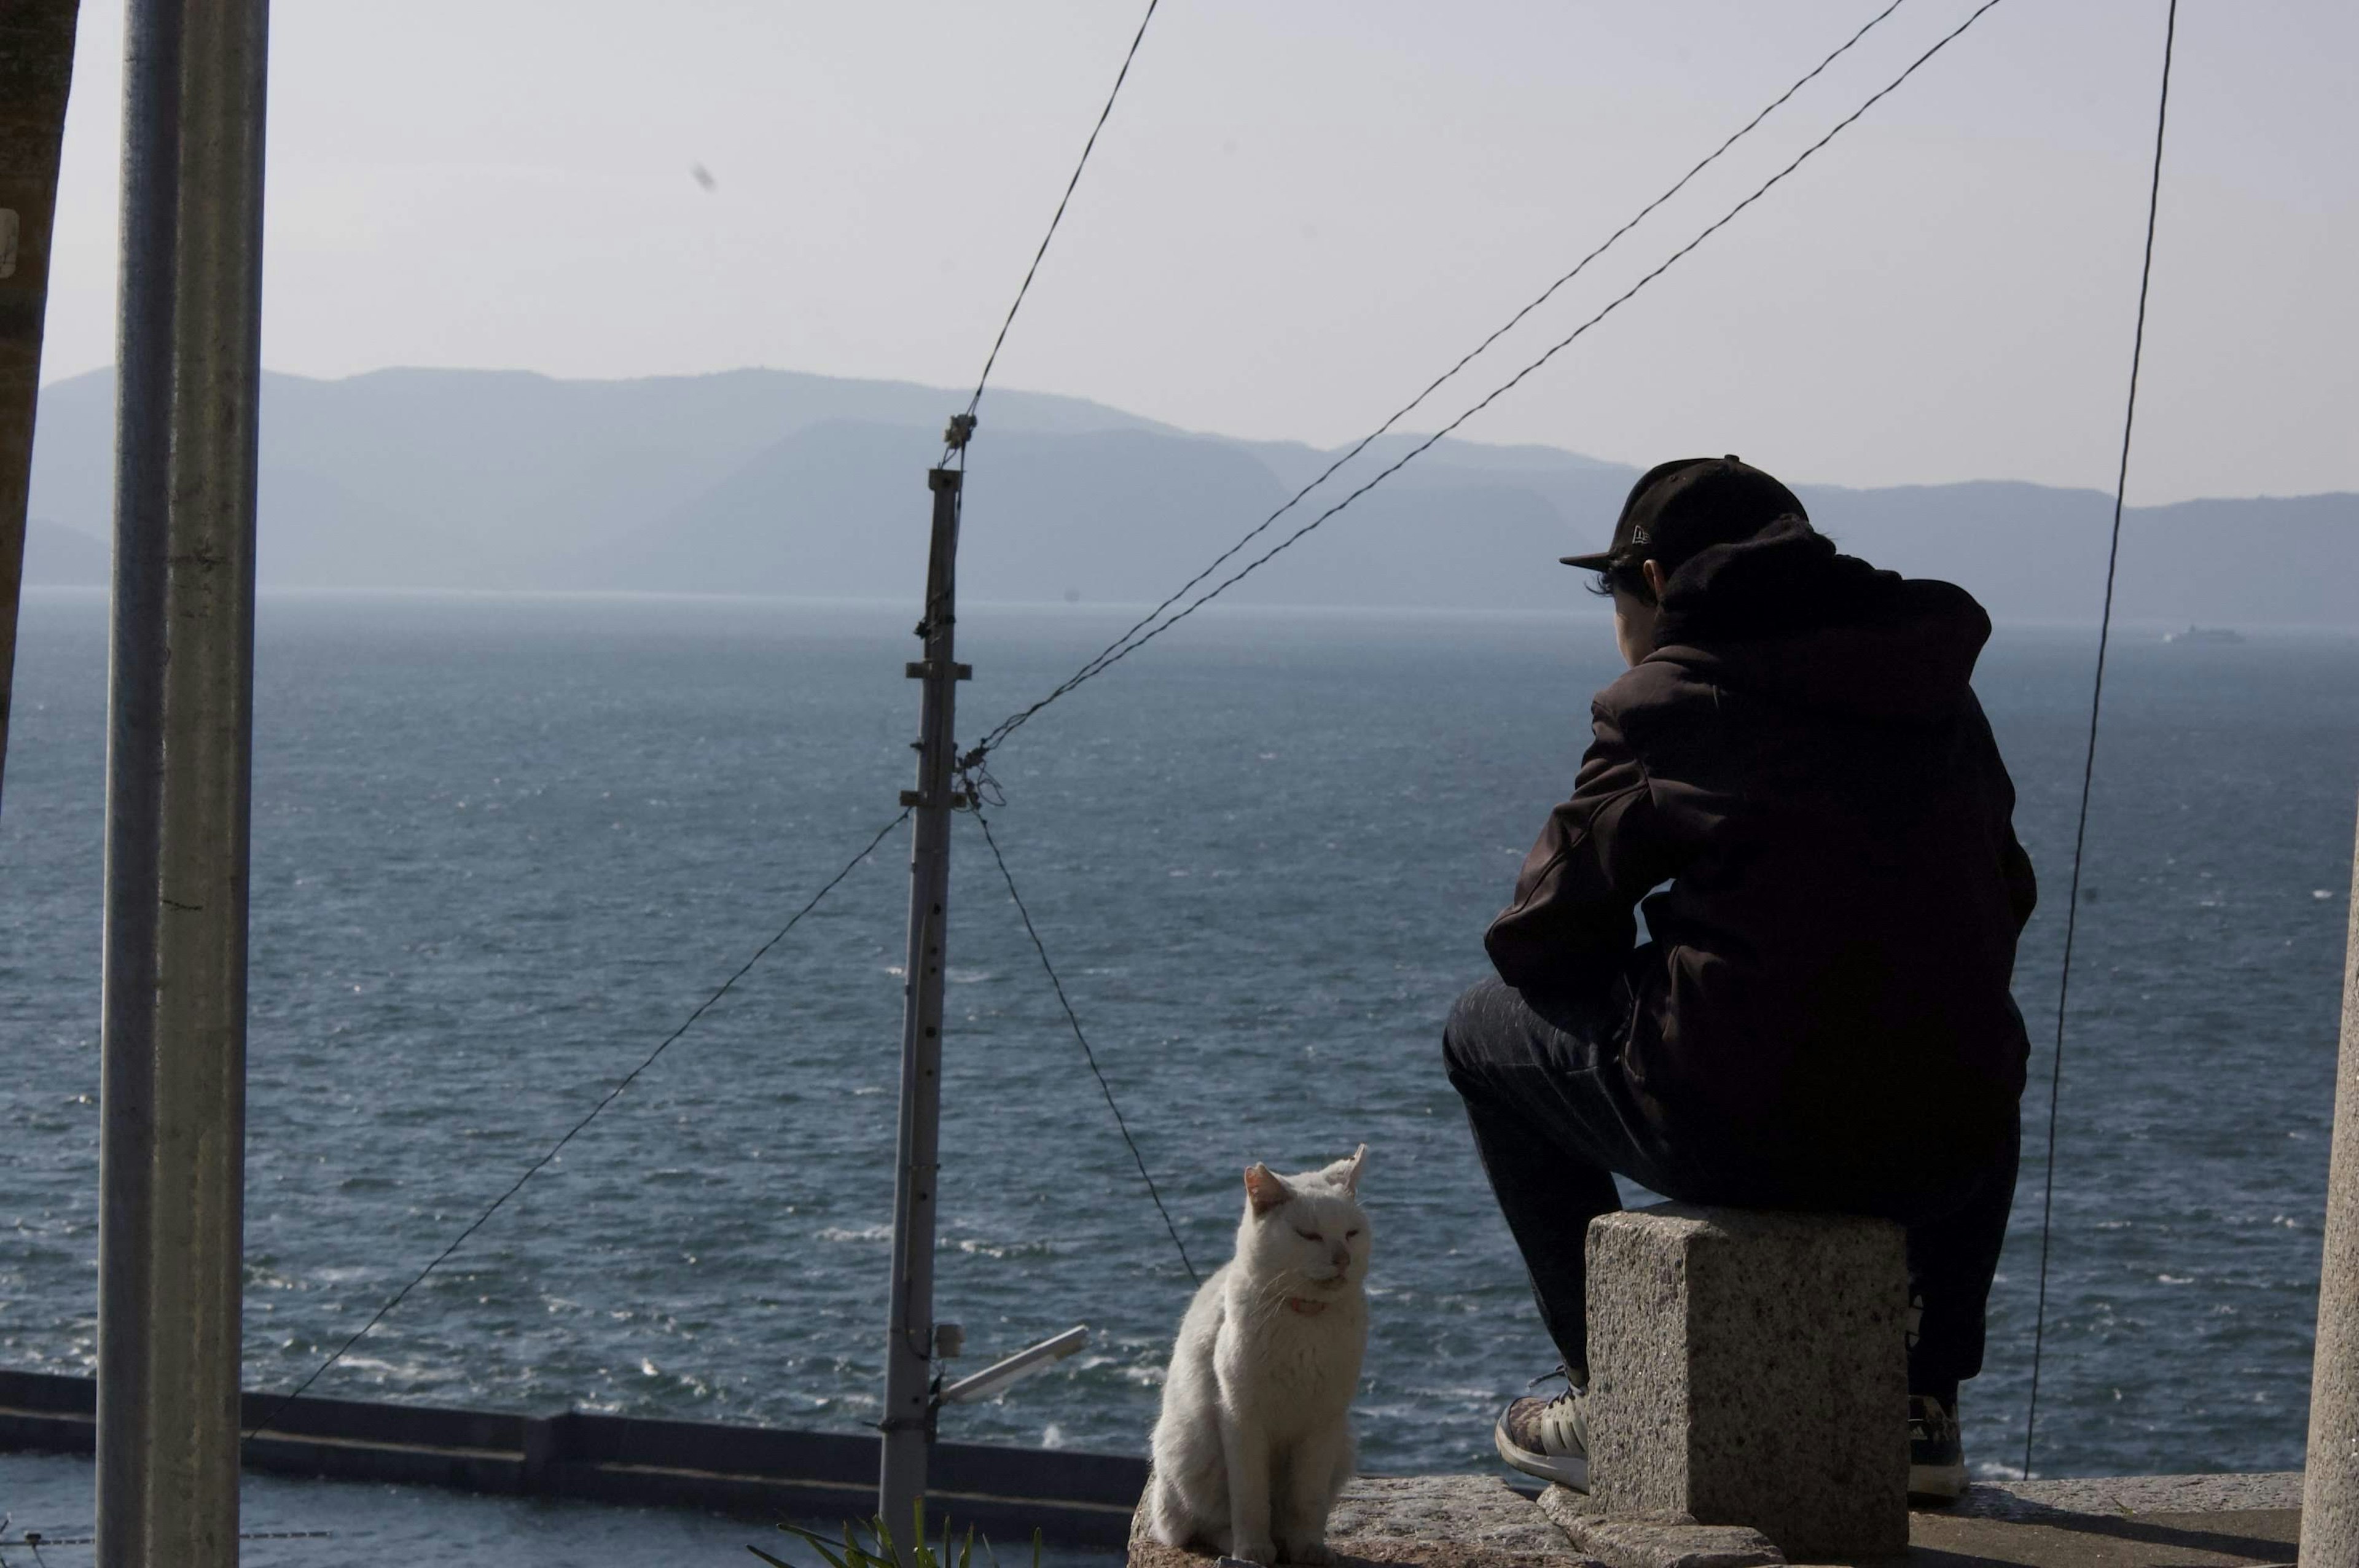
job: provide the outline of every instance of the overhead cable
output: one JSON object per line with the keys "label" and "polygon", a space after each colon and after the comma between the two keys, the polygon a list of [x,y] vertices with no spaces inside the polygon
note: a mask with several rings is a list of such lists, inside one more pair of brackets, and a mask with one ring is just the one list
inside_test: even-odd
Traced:
{"label": "overhead cable", "polygon": [[[1077,672],[1073,684],[1089,676],[1100,661],[1110,662],[1125,643],[1213,573],[1455,377],[1473,362],[1576,278],[1643,221],[1672,198],[1907,2],[1892,0],[1860,27],[1583,256],[1366,435],[1360,438],[1262,521],[1132,625]],[[988,735],[981,745],[986,751],[1040,707],[1064,694],[1061,687],[1034,709],[1014,718]]]}
{"label": "overhead cable", "polygon": [[[993,751],[1038,712],[1188,618],[1417,459],[1545,365],[1761,199],[2002,2],[1984,0],[1961,22],[1909,63],[1908,67],[1751,192],[1611,301],[1470,407],[1409,449],[1405,454],[1182,609],[1142,631],[1136,627],[1041,698],[999,723],[967,756],[970,762]],[[1277,519],[1275,514],[1220,557],[1226,560]]]}
{"label": "overhead cable", "polygon": [[964,414],[971,421],[977,410],[997,357],[1041,262],[1059,228],[1097,140],[1105,124],[1159,2],[1149,0],[1104,103],[1084,146],[1077,164],[995,337]]}
{"label": "overhead cable", "polygon": [[2027,1480],[2032,1471],[2044,1329],[2056,1165],[2058,1119],[2069,990],[2109,636],[2158,210],[2159,186],[2178,0],[2169,0],[2145,238],[2132,355],[2114,505],[2082,778],[2080,793],[2055,1018],[2035,1327],[2022,1475]]}

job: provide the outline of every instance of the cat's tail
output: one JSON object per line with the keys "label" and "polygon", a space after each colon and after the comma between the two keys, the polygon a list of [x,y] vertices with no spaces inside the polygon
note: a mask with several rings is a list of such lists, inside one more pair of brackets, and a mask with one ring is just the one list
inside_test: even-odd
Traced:
{"label": "cat's tail", "polygon": [[1150,1469],[1143,1501],[1144,1531],[1153,1541],[1169,1547],[1184,1548],[1189,1545],[1189,1525],[1161,1467]]}

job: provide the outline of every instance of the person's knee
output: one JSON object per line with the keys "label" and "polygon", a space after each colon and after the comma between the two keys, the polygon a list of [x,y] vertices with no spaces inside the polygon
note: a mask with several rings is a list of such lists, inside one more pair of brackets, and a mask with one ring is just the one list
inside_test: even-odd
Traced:
{"label": "person's knee", "polygon": [[1495,1014],[1496,995],[1506,988],[1495,975],[1486,977],[1459,995],[1449,1015],[1443,1032],[1442,1051],[1445,1068],[1453,1086],[1461,1086],[1481,1058],[1473,1044],[1484,1033],[1486,1020]]}

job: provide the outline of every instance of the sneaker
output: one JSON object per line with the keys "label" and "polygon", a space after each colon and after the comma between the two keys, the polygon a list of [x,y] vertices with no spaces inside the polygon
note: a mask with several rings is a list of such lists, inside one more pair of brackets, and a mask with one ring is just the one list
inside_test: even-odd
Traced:
{"label": "sneaker", "polygon": [[1585,1494],[1589,1489],[1586,1390],[1572,1381],[1568,1374],[1568,1387],[1549,1400],[1528,1395],[1512,1400],[1495,1425],[1495,1444],[1503,1460],[1520,1471]]}
{"label": "sneaker", "polygon": [[1956,1501],[1968,1487],[1960,1428],[1955,1413],[1933,1397],[1912,1395],[1909,1400],[1908,1427],[1910,1465],[1908,1490],[1911,1498],[1944,1502]]}

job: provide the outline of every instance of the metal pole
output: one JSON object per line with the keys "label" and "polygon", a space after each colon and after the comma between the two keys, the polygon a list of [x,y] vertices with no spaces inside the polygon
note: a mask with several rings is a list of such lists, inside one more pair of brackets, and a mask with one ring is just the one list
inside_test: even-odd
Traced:
{"label": "metal pole", "polygon": [[2302,1563],[2359,1563],[2359,836],[2355,836],[2332,1141],[2323,1243],[2299,1552]]}
{"label": "metal pole", "polygon": [[226,1568],[237,1560],[244,1109],[254,560],[266,0],[131,0],[127,10],[114,616],[109,721],[102,1100],[96,1562],[103,1568]]}
{"label": "metal pole", "polygon": [[922,685],[917,788],[901,795],[914,815],[896,1185],[879,1514],[898,1541],[912,1527],[915,1509],[925,1494],[929,1450],[933,1437],[933,1287],[945,937],[953,793],[955,682],[970,672],[954,663],[955,571],[962,473],[939,467],[929,473],[933,506],[924,617],[918,629],[925,658],[906,667]]}
{"label": "metal pole", "polygon": [[71,81],[79,0],[16,0],[0,11],[0,71],[5,71],[5,91],[0,91],[0,769],[5,771],[32,450],[61,135]]}

